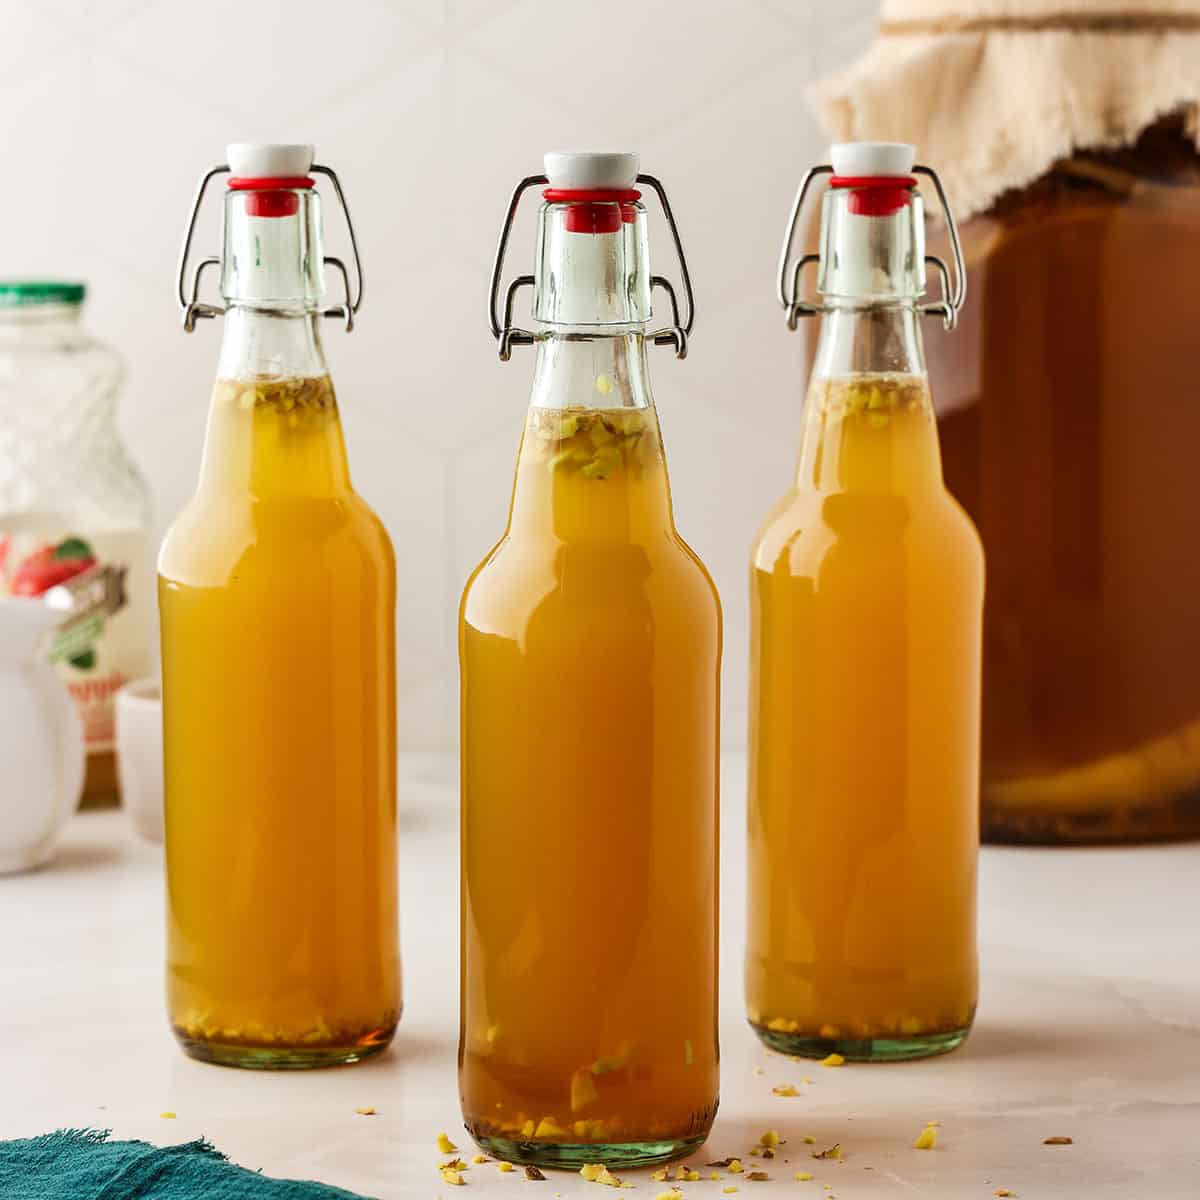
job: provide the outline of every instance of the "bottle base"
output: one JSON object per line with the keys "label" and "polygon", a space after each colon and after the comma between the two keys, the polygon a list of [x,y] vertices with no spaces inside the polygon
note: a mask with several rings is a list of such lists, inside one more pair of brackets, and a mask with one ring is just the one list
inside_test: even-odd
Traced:
{"label": "bottle base", "polygon": [[378,1054],[390,1044],[396,1029],[392,1027],[375,1031],[346,1045],[267,1045],[217,1041],[192,1037],[176,1028],[173,1033],[186,1054],[197,1060],[222,1066],[261,1070],[305,1070],[353,1064]]}
{"label": "bottle base", "polygon": [[494,1158],[516,1164],[575,1171],[587,1164],[602,1164],[613,1169],[633,1169],[664,1164],[690,1155],[706,1142],[707,1133],[688,1138],[616,1143],[555,1143],[502,1138],[469,1130],[473,1139],[485,1153]]}
{"label": "bottle base", "polygon": [[970,1025],[952,1030],[926,1034],[877,1037],[858,1039],[828,1038],[774,1030],[750,1023],[759,1038],[768,1048],[787,1055],[819,1060],[835,1053],[850,1062],[898,1062],[931,1057],[951,1052],[965,1041],[971,1029]]}

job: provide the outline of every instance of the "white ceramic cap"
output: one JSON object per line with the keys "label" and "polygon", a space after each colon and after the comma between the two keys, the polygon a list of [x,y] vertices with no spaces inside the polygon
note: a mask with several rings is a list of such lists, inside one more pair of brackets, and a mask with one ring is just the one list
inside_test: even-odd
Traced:
{"label": "white ceramic cap", "polygon": [[315,150],[312,144],[232,143],[227,148],[227,163],[233,176],[241,178],[277,178],[300,177],[307,175],[313,163]]}
{"label": "white ceramic cap", "polygon": [[886,142],[864,142],[835,143],[831,148],[831,161],[835,175],[853,177],[884,176],[907,176],[911,174],[915,158],[915,147],[909,144]]}
{"label": "white ceramic cap", "polygon": [[561,151],[545,153],[544,158],[545,173],[551,188],[576,190],[585,189],[629,189],[634,187],[639,166],[639,158],[636,153],[616,152]]}

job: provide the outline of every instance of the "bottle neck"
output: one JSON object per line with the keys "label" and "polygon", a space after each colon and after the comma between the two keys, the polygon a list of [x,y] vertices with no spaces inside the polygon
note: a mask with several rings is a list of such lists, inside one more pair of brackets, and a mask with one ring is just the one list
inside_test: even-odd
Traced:
{"label": "bottle neck", "polygon": [[320,338],[318,314],[256,307],[234,303],[226,310],[217,381],[211,402],[200,483],[201,491],[227,500],[246,496],[261,500],[294,500],[335,497],[348,492],[351,486],[343,435]]}
{"label": "bottle neck", "polygon": [[620,332],[599,334],[579,332],[570,326],[557,326],[538,339],[530,405],[542,408],[649,408],[652,404],[643,326],[622,327]]}
{"label": "bottle neck", "polygon": [[320,316],[312,312],[264,308],[232,301],[226,310],[221,348],[218,363],[218,376],[223,379],[286,378],[308,378],[328,375],[328,370],[320,334]]}
{"label": "bottle neck", "polygon": [[887,304],[857,304],[846,301],[829,301],[823,315],[812,373],[814,377],[837,378],[854,374],[891,374],[924,377],[926,372],[919,317],[913,302],[900,300]]}
{"label": "bottle neck", "polygon": [[912,299],[862,305],[848,301],[831,301],[824,314],[806,403],[797,472],[797,488],[827,493],[909,494],[943,486],[937,432],[927,380],[918,313]]}
{"label": "bottle neck", "polygon": [[674,531],[670,494],[658,423],[650,389],[643,329],[626,327],[619,333],[583,334],[560,328],[542,337],[538,343],[531,402],[517,468],[509,520],[509,533],[569,543],[648,543]]}

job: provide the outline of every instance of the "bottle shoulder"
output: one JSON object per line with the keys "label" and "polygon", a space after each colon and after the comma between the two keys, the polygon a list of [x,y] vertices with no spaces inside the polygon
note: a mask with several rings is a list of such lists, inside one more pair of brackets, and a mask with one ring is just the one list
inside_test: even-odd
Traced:
{"label": "bottle shoulder", "polygon": [[628,617],[632,613],[684,614],[720,627],[721,611],[717,588],[699,556],[674,532],[648,542],[560,543],[553,539],[532,539],[506,534],[475,568],[465,585],[459,612],[465,622],[485,629],[499,621],[520,625],[537,609],[548,605],[588,621],[598,612]]}
{"label": "bottle shoulder", "polygon": [[311,568],[348,567],[357,562],[389,578],[395,578],[395,557],[391,540],[379,516],[352,490],[329,496],[263,500],[208,495],[201,489],[191,498],[168,528],[159,552],[158,569],[162,577],[196,585],[223,582],[236,564],[240,570],[299,575]]}
{"label": "bottle shoulder", "polygon": [[938,487],[915,493],[819,493],[810,489],[792,488],[777,501],[760,528],[752,548],[752,568],[762,572],[810,574],[832,549],[874,555],[896,546],[923,559],[951,559],[961,562],[965,568],[983,575],[983,546],[979,535],[967,513],[947,489]]}

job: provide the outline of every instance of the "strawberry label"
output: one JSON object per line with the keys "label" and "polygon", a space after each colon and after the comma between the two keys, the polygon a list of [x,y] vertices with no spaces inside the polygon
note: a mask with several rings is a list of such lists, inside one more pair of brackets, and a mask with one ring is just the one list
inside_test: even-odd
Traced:
{"label": "strawberry label", "polygon": [[48,654],[61,673],[80,709],[89,752],[109,751],[113,745],[113,695],[124,683],[149,671],[149,576],[144,535],[139,531],[79,535],[39,536],[22,531],[0,532],[0,594],[39,598],[62,615]]}

